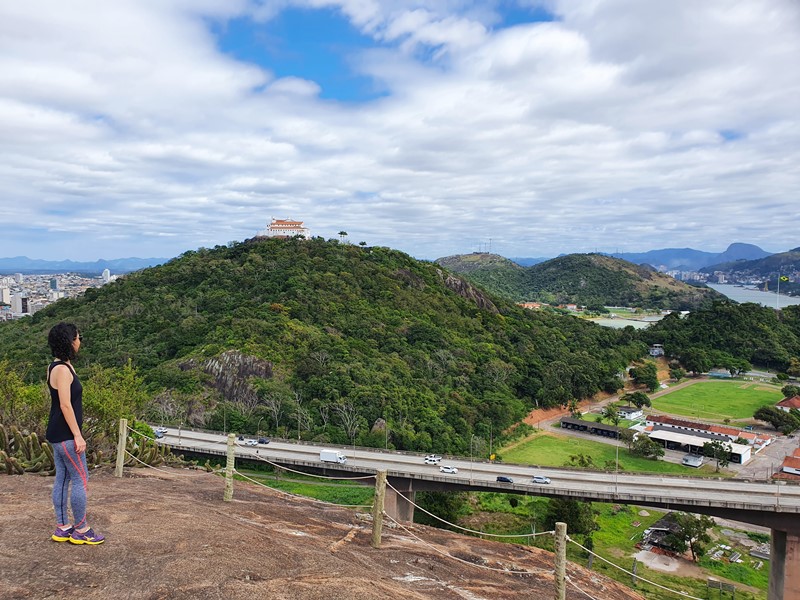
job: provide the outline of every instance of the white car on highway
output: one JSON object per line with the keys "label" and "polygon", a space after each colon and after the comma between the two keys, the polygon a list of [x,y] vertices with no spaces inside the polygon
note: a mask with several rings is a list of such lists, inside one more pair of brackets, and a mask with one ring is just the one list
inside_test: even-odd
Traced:
{"label": "white car on highway", "polygon": [[246,439],[245,445],[250,446],[256,446],[258,445],[258,441],[254,439],[248,439],[247,441]]}
{"label": "white car on highway", "polygon": [[537,484],[550,484],[551,482],[550,478],[545,476],[539,475],[534,475],[532,478],[532,483]]}
{"label": "white car on highway", "polygon": [[456,474],[458,473],[458,469],[456,467],[452,466],[448,466],[444,465],[446,466],[440,466],[440,472],[450,474]]}

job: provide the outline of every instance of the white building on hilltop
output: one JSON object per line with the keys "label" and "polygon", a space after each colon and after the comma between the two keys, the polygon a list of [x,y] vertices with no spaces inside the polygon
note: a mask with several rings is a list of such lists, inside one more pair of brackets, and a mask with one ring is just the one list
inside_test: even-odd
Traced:
{"label": "white building on hilltop", "polygon": [[310,230],[304,226],[303,221],[296,221],[289,219],[278,219],[272,218],[269,226],[258,234],[259,236],[270,237],[288,238],[300,235],[309,238],[311,237]]}

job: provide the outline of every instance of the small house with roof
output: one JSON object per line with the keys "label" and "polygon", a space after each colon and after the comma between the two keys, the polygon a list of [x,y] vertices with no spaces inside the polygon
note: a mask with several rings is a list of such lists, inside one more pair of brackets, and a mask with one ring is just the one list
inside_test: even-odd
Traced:
{"label": "small house with roof", "polygon": [[786,412],[790,412],[791,409],[796,409],[800,410],[800,395],[787,398],[782,400],[776,404],[776,407]]}
{"label": "small house with roof", "polygon": [[781,467],[781,472],[800,476],[800,449],[795,449],[793,455],[785,457]]}
{"label": "small house with roof", "polygon": [[617,409],[617,413],[619,417],[625,419],[634,420],[643,418],[644,415],[643,410],[635,406],[618,406]]}

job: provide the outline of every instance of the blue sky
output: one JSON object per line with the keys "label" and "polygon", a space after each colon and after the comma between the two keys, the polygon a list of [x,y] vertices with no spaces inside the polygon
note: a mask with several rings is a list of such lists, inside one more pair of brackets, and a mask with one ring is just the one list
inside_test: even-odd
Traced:
{"label": "blue sky", "polygon": [[0,256],[86,260],[132,256],[174,256],[187,250],[252,237],[274,217],[302,219],[316,236],[332,237],[346,229],[352,241],[391,246],[426,259],[487,248],[507,256],[553,256],[561,253],[687,247],[719,252],[736,240],[779,252],[798,245],[786,236],[800,221],[797,192],[800,188],[800,70],[800,5],[792,0],[698,3],[691,0],[301,0],[167,0],[155,3],[35,0],[0,5],[0,181],[2,186]]}
{"label": "blue sky", "polygon": [[291,8],[284,11],[266,23],[257,22],[246,16],[211,25],[221,51],[241,61],[253,63],[272,72],[277,77],[299,77],[316,82],[320,87],[320,98],[342,101],[369,101],[386,93],[372,78],[361,76],[351,65],[361,52],[375,45],[374,41],[354,27],[343,14],[334,9]]}

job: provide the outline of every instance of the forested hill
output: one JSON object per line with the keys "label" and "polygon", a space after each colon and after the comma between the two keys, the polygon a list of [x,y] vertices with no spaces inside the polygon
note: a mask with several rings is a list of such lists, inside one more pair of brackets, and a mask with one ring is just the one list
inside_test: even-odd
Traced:
{"label": "forested hill", "polygon": [[638,265],[619,259],[599,254],[570,254],[524,268],[507,261],[487,260],[493,255],[478,255],[472,260],[467,260],[471,255],[441,259],[437,261],[488,289],[516,301],[540,301],[552,304],[574,303],[590,307],[615,306],[626,306],[680,310],[692,310],[709,304],[712,299],[724,297],[710,289],[691,286],[656,271],[651,267]]}
{"label": "forested hill", "polygon": [[[392,446],[409,449],[466,452],[472,432],[487,437],[490,425],[496,432],[519,419],[534,405],[553,405],[619,386],[617,373],[646,350],[631,331],[606,329],[567,316],[522,310],[509,302],[486,294],[437,266],[386,248],[367,248],[318,239],[255,239],[225,247],[188,252],[166,264],[137,272],[76,299],[60,301],[29,318],[0,325],[0,357],[18,369],[29,364],[29,380],[39,381],[48,358],[45,333],[58,320],[73,321],[80,327],[85,339],[77,365],[79,372],[94,363],[119,367],[130,359],[157,398],[167,419],[221,428],[224,417],[229,427],[254,428],[257,418],[262,429],[272,431],[299,430],[304,438],[369,444],[384,443],[384,432],[369,433],[378,418],[389,421]],[[356,420],[346,417],[352,407]]]}
{"label": "forested hill", "polygon": [[473,253],[471,254],[457,255],[439,258],[435,262],[453,272],[464,275],[471,281],[497,294],[516,301],[525,296],[526,278],[526,269],[510,260],[499,255],[488,253]]}
{"label": "forested hill", "polygon": [[712,289],[690,286],[658,271],[647,265],[638,265],[619,259],[599,254],[570,254],[531,267],[527,270],[529,293],[547,301],[562,303],[570,302],[588,306],[626,306],[680,310],[693,310],[710,303],[712,299],[723,297]]}
{"label": "forested hill", "polygon": [[739,370],[744,362],[800,376],[800,305],[789,306],[779,311],[753,303],[738,304],[727,301],[715,301],[710,307],[690,313],[684,319],[673,313],[643,332],[644,338],[650,342],[663,344],[669,358],[678,358],[687,371],[704,372],[715,367],[721,367]]}

